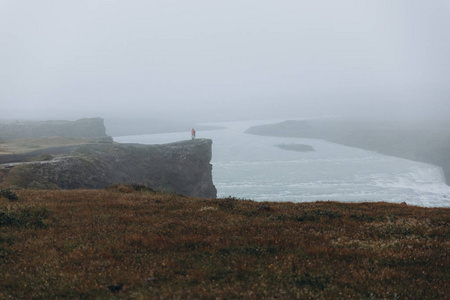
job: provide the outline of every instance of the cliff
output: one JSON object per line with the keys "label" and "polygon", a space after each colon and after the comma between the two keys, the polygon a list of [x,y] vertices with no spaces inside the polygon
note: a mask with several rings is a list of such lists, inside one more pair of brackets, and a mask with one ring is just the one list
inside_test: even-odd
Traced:
{"label": "cliff", "polygon": [[65,189],[88,188],[103,188],[116,183],[136,183],[143,184],[153,189],[166,191],[189,196],[212,198],[216,198],[216,189],[212,181],[212,167],[210,163],[212,155],[212,141],[205,139],[192,140],[162,145],[117,144],[107,145],[86,145],[79,148],[68,155],[45,161],[11,163],[0,165],[0,182],[5,185],[27,188],[60,188]]}
{"label": "cliff", "polygon": [[106,137],[106,130],[104,124],[104,120],[101,118],[87,118],[74,121],[53,121],[31,122],[17,122],[6,124],[0,124],[0,140],[8,140],[30,138],[43,138],[56,136],[78,138],[83,138]]}

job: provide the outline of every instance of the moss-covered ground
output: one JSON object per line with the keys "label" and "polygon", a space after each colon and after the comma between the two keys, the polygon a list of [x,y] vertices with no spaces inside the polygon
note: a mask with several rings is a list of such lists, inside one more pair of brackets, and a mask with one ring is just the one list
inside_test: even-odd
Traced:
{"label": "moss-covered ground", "polygon": [[0,196],[0,299],[27,299],[77,298],[94,299],[297,299],[446,299],[450,290],[450,208],[423,208],[399,204],[375,203],[344,204],[335,202],[295,203],[261,203],[233,198],[208,200],[159,193],[130,186],[118,186],[102,190],[16,190],[19,200]]}

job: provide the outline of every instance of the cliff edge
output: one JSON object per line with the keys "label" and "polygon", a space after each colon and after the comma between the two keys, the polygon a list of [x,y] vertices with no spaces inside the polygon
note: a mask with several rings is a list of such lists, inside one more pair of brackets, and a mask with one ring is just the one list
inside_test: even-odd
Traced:
{"label": "cliff edge", "polygon": [[11,186],[27,188],[59,188],[66,189],[89,188],[103,188],[116,183],[134,183],[143,184],[153,189],[166,191],[188,196],[208,198],[215,198],[217,192],[212,180],[212,167],[210,163],[212,156],[212,141],[208,139],[198,139],[161,145],[122,144],[96,145],[84,145],[65,156],[53,158],[47,161],[16,162],[0,165],[0,183],[5,186]]}

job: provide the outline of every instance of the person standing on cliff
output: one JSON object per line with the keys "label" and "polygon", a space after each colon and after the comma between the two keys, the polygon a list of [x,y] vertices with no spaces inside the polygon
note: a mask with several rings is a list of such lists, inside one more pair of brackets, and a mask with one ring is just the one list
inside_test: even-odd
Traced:
{"label": "person standing on cliff", "polygon": [[195,139],[195,135],[196,135],[195,129],[192,128],[191,133],[191,137],[193,141]]}

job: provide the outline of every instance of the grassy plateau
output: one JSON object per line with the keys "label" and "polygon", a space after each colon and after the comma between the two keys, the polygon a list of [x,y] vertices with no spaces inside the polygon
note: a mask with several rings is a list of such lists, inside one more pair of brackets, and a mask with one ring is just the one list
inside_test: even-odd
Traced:
{"label": "grassy plateau", "polygon": [[256,202],[232,198],[208,200],[155,192],[136,185],[121,185],[101,190],[26,190],[8,191],[0,195],[0,299],[53,299],[57,298],[112,299],[270,299],[448,299],[450,290],[450,208],[427,208],[385,203],[357,203],[349,204],[333,202],[300,203]]}
{"label": "grassy plateau", "polygon": [[28,153],[32,151],[49,149],[50,148],[55,148],[67,146],[79,146],[93,144],[103,143],[108,140],[105,138],[95,138],[87,139],[63,137],[51,137],[47,138],[30,138],[18,139],[12,140],[0,141],[0,155],[9,154],[24,154]]}

